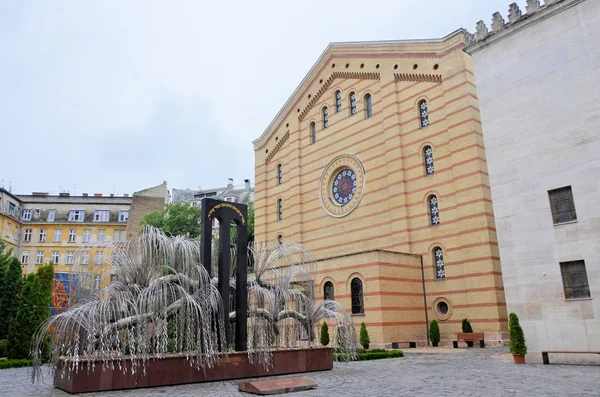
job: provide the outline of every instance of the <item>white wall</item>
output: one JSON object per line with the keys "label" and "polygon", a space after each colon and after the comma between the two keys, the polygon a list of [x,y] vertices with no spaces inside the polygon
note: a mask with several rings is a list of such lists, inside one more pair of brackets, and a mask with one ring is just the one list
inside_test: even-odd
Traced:
{"label": "white wall", "polygon": [[[529,361],[541,360],[540,350],[600,350],[600,0],[586,0],[548,19],[496,40],[490,40],[488,45],[472,53],[482,120],[508,310],[518,313],[524,329],[530,353]],[[565,301],[559,262],[585,259],[592,300]],[[553,226],[547,190],[572,185],[578,222]],[[558,357],[570,361],[593,360],[595,356]],[[519,22],[520,26],[531,23],[525,20]]]}

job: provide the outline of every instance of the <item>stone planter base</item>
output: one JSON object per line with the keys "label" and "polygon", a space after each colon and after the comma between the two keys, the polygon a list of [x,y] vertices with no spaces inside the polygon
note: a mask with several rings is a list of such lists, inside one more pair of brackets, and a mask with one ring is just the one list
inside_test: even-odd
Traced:
{"label": "stone planter base", "polygon": [[[328,370],[333,369],[333,350],[329,348],[315,348],[309,349],[273,350],[272,366],[266,371],[260,363],[250,364],[246,352],[233,352],[226,358],[218,359],[213,368],[206,368],[206,373],[201,369],[192,368],[184,356],[178,355],[168,355],[161,359],[149,359],[146,363],[146,374],[139,367],[133,375],[129,370],[124,374],[115,363],[115,369],[106,368],[103,372],[102,361],[97,361],[94,369],[88,372],[86,364],[81,367],[78,373],[73,372],[69,373],[61,362],[56,370],[54,382],[55,387],[70,393],[76,393],[141,388],[238,379]],[[131,361],[126,358],[122,358],[122,364],[130,369]]]}

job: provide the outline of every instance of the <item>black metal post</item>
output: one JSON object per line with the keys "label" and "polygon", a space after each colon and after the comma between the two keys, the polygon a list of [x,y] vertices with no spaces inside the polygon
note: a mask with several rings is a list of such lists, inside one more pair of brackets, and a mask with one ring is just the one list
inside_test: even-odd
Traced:
{"label": "black metal post", "polygon": [[202,201],[201,214],[201,232],[200,236],[201,240],[200,249],[201,262],[206,270],[211,277],[212,275],[212,219],[208,219],[208,213],[212,207],[206,199]]}
{"label": "black metal post", "polygon": [[223,307],[223,318],[225,329],[226,344],[229,345],[231,339],[229,321],[229,290],[230,268],[231,259],[230,258],[230,225],[231,221],[229,217],[225,216],[219,219],[220,224],[219,237],[218,279],[218,289],[222,299]]}

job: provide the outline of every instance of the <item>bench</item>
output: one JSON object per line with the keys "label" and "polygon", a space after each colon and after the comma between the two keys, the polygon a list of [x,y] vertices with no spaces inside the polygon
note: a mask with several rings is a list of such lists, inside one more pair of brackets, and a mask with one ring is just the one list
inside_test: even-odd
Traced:
{"label": "bench", "polygon": [[466,341],[475,342],[479,341],[480,345],[480,349],[485,347],[484,337],[484,333],[458,333],[457,336],[457,341],[453,341],[454,348],[458,348],[458,342],[461,341]]}
{"label": "bench", "polygon": [[556,354],[599,354],[600,356],[600,351],[542,351],[543,364],[550,364],[548,355],[549,353]]}
{"label": "bench", "polygon": [[398,349],[400,343],[405,343],[409,345],[409,348],[416,348],[416,342],[404,341],[400,341],[402,342],[392,342],[392,349]]}

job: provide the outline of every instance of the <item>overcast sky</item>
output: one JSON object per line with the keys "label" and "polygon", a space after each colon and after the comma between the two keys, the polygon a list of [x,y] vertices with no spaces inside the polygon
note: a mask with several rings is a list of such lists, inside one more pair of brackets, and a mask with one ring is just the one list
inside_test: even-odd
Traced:
{"label": "overcast sky", "polygon": [[[493,11],[501,11],[505,20],[510,0],[416,0],[322,1],[313,0],[239,1],[145,1],[124,0],[112,1],[0,0],[0,183],[17,195],[40,191],[57,192],[61,189],[77,193],[129,193],[167,181],[169,188],[223,187],[231,176],[238,184],[248,177],[254,182],[254,155],[252,141],[259,137],[330,42],[426,38],[442,37],[463,26],[473,32],[476,21],[483,19],[489,27]],[[525,0],[518,2],[524,12]]]}

